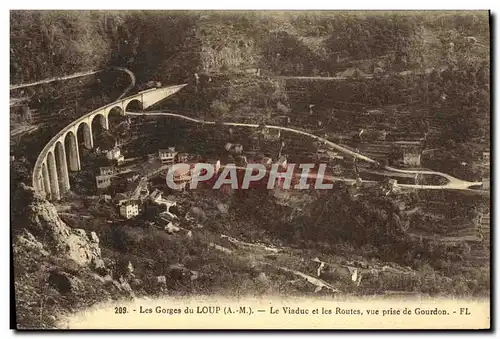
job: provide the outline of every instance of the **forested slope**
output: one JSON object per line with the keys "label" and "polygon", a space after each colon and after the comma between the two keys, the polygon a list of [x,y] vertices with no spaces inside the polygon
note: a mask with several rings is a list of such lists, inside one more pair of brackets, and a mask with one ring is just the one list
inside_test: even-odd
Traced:
{"label": "forested slope", "polygon": [[[487,60],[489,35],[488,16],[477,11],[461,14],[412,12],[402,13],[385,12],[362,15],[345,12],[249,12],[112,11],[11,11],[11,83],[23,82],[96,68],[111,64],[131,67],[135,71],[145,68],[182,75],[191,75],[194,70],[217,71],[223,68],[257,65],[277,74],[302,74],[327,73],[354,64],[358,61],[387,57],[392,59],[391,71],[435,67],[455,63],[459,65],[480,59]],[[468,45],[477,41],[473,49]]]}

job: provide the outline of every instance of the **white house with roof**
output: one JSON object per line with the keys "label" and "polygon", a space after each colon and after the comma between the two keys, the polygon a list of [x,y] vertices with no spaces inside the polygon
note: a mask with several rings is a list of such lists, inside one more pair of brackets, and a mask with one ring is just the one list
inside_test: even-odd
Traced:
{"label": "white house with roof", "polygon": [[104,167],[100,167],[100,175],[102,176],[106,176],[113,175],[115,173],[115,169],[114,166],[106,166]]}
{"label": "white house with roof", "polygon": [[177,162],[182,163],[187,162],[189,158],[189,153],[177,153]]}
{"label": "white house with roof", "polygon": [[235,144],[234,147],[234,152],[238,154],[239,154],[243,152],[243,146],[240,144]]}
{"label": "white house with roof", "polygon": [[130,219],[135,217],[139,215],[139,203],[135,200],[129,200],[125,202],[120,206],[120,215],[126,219]]}
{"label": "white house with roof", "polygon": [[106,158],[111,161],[115,161],[119,164],[120,164],[124,162],[124,156],[122,155],[119,147],[114,147],[114,148],[106,152]]}
{"label": "white house with roof", "polygon": [[119,147],[115,147],[110,150],[107,151],[106,154],[107,159],[112,160],[117,160],[121,155],[121,151]]}
{"label": "white house with roof", "polygon": [[[167,185],[170,187],[175,187],[175,190],[183,191],[187,189],[187,184],[191,181],[192,177],[192,172],[190,167],[185,167],[181,168],[177,168],[175,169],[173,174],[173,178],[169,178],[167,174],[166,179]],[[174,185],[171,184],[173,183]]]}
{"label": "white house with roof", "polygon": [[420,166],[421,164],[421,152],[414,149],[404,149],[403,152],[403,163],[404,165],[413,166]]}
{"label": "white house with roof", "polygon": [[170,164],[170,165],[174,164],[175,158],[177,154],[175,147],[169,147],[166,149],[159,149],[158,152],[158,156],[161,161],[162,164],[165,165]]}
{"label": "white house with roof", "polygon": [[156,189],[149,195],[149,199],[156,204],[166,206],[166,211],[170,212],[169,211],[171,206],[176,206],[176,201],[169,199],[164,198],[162,195],[163,195],[161,191],[157,189]]}
{"label": "white house with roof", "polygon": [[97,189],[103,189],[108,187],[111,186],[111,180],[112,176],[108,175],[98,175],[100,176],[96,176],[96,183]]}
{"label": "white house with roof", "polygon": [[132,172],[123,173],[121,177],[127,181],[129,183],[131,183],[136,181],[142,176],[136,171],[130,171]]}
{"label": "white house with roof", "polygon": [[224,148],[227,150],[225,151],[232,152],[238,154],[242,153],[243,151],[243,146],[240,144],[233,144],[229,142],[227,142]]}

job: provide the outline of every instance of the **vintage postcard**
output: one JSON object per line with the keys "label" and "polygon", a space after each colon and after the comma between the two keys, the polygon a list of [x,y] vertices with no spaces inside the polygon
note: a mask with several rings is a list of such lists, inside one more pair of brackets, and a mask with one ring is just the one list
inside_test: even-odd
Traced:
{"label": "vintage postcard", "polygon": [[490,13],[486,11],[193,11],[11,10],[10,19],[10,177],[14,328],[28,329],[490,329],[490,204],[490,146],[491,124],[490,89]]}

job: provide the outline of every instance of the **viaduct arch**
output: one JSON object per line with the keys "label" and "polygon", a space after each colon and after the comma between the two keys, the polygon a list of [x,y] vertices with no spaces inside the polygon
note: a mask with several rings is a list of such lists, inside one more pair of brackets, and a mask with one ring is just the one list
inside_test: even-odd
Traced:
{"label": "viaduct arch", "polygon": [[159,88],[153,88],[119,100],[84,115],[69,124],[53,137],[45,146],[38,157],[33,170],[33,186],[37,192],[41,193],[46,196],[49,200],[59,200],[64,194],[70,190],[69,171],[79,171],[81,167],[79,151],[79,143],[81,142],[88,149],[94,148],[94,137],[92,131],[92,125],[95,118],[103,129],[108,130],[110,126],[110,116],[118,114],[124,116],[128,106],[136,108],[138,104],[143,109],[147,108],[169,96],[173,95],[188,84],[177,85]]}

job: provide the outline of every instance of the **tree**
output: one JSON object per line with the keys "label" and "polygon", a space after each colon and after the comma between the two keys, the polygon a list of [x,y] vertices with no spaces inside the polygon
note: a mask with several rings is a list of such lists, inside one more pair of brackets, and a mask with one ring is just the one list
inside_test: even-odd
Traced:
{"label": "tree", "polygon": [[212,114],[216,119],[220,119],[224,120],[224,119],[230,111],[230,107],[227,103],[220,100],[214,100],[210,106],[210,110]]}

